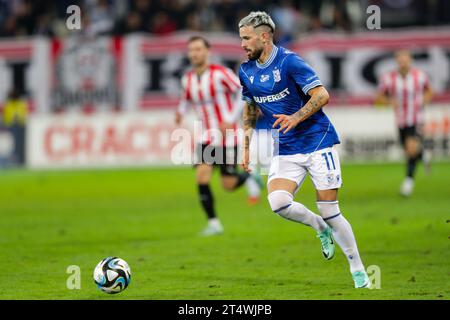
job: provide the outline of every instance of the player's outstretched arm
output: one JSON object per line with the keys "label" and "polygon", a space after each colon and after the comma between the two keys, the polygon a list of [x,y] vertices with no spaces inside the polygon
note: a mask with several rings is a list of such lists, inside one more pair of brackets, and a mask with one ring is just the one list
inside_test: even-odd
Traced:
{"label": "player's outstretched arm", "polygon": [[308,91],[308,96],[309,94],[311,98],[309,100],[302,108],[292,115],[276,114],[273,116],[278,119],[273,123],[273,129],[280,125],[279,131],[284,130],[283,134],[289,131],[296,126],[301,122],[305,120],[315,113],[328,103],[329,99],[329,95],[326,89],[322,86],[318,86]]}
{"label": "player's outstretched arm", "polygon": [[180,100],[177,110],[175,112],[175,121],[176,125],[180,125],[183,119],[183,115],[186,113],[189,103],[185,97],[182,97]]}
{"label": "player's outstretched arm", "polygon": [[243,155],[243,162],[242,166],[245,171],[250,172],[249,166],[250,150],[249,151],[250,145],[251,137],[253,133],[253,129],[255,128],[258,115],[258,109],[256,105],[252,103],[246,102],[244,108],[243,116],[244,128],[244,132]]}

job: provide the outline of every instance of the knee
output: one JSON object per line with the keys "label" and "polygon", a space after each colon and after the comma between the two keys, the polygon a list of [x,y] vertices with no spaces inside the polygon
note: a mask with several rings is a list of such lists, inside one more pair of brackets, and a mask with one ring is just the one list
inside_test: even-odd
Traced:
{"label": "knee", "polygon": [[283,190],[278,190],[271,192],[268,196],[268,200],[271,208],[273,212],[277,213],[279,215],[284,217],[284,213],[285,213],[287,208],[289,208],[292,204],[293,200],[293,196],[288,192]]}
{"label": "knee", "polygon": [[339,203],[336,199],[336,201],[318,201],[316,202],[318,210],[320,214],[325,221],[332,219],[341,215],[340,209],[339,207]]}
{"label": "knee", "polygon": [[208,184],[210,182],[209,179],[210,178],[204,177],[197,177],[197,184],[203,185],[204,184]]}
{"label": "knee", "polygon": [[209,173],[205,171],[202,171],[198,170],[196,176],[196,180],[198,184],[208,184],[210,180],[210,175]]}
{"label": "knee", "polygon": [[405,150],[408,157],[414,157],[418,152],[418,143],[416,139],[414,138],[410,138],[406,140],[405,146]]}
{"label": "knee", "polygon": [[231,191],[235,189],[236,182],[233,179],[233,177],[223,176],[222,179],[222,187],[227,191]]}
{"label": "knee", "polygon": [[234,186],[228,183],[223,183],[222,185],[225,191],[233,191],[235,189]]}
{"label": "knee", "polygon": [[414,157],[416,152],[414,147],[410,146],[407,146],[405,150],[406,155],[408,158],[412,158]]}

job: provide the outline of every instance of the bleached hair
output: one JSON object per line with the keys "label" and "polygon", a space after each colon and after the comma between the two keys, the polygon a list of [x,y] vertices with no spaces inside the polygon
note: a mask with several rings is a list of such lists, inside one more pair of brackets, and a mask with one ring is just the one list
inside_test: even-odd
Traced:
{"label": "bleached hair", "polygon": [[240,20],[239,24],[238,24],[240,29],[241,28],[247,26],[251,26],[254,28],[256,28],[262,25],[265,25],[271,28],[273,34],[274,31],[275,33],[275,24],[271,18],[266,12],[262,11],[253,11],[248,15]]}

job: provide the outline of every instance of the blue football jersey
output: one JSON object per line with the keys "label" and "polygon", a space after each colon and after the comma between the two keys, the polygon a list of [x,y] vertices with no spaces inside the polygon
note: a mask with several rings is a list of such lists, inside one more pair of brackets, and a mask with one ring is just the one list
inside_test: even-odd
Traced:
{"label": "blue football jersey", "polygon": [[[268,129],[271,129],[275,121],[274,114],[283,114],[290,115],[296,112],[305,105],[310,97],[306,94],[309,90],[322,84],[319,78],[311,67],[301,58],[296,54],[282,47],[273,46],[272,53],[264,64],[249,60],[243,63],[240,68],[239,75],[242,88],[242,98],[259,106],[267,121]],[[321,109],[285,134],[272,129],[274,141],[278,144],[278,148],[274,148],[274,153],[279,155],[306,154],[340,143],[336,130],[326,115]]]}
{"label": "blue football jersey", "polygon": [[260,130],[269,130],[270,127],[271,129],[270,123],[269,125],[267,117],[263,114],[260,114],[262,115],[259,115],[256,122],[255,129]]}

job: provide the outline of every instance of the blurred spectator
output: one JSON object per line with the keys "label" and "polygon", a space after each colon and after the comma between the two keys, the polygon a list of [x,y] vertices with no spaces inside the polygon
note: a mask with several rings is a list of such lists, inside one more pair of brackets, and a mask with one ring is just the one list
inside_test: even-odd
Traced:
{"label": "blurred spectator", "polygon": [[194,31],[200,31],[202,30],[201,25],[200,19],[199,19],[198,15],[195,14],[195,12],[191,12],[187,14],[186,19],[185,26],[187,30]]}
{"label": "blurred spectator", "polygon": [[0,0],[0,26],[4,23],[9,16],[10,16],[11,10],[10,5],[11,7],[11,2],[8,0]]}
{"label": "blurred spectator", "polygon": [[348,9],[347,0],[334,0],[333,17],[333,28],[345,31],[351,31],[352,27],[352,21],[351,21]]}
{"label": "blurred spectator", "polygon": [[53,30],[51,27],[51,19],[49,15],[47,14],[42,14],[37,17],[37,19],[34,34],[39,35],[49,36],[53,36],[54,34]]}
{"label": "blurred spectator", "polygon": [[138,12],[134,11],[131,11],[126,17],[118,22],[115,29],[117,35],[118,34],[126,34],[128,33],[144,31],[143,23],[142,20],[141,16]]}
{"label": "blurred spectator", "polygon": [[139,15],[141,23],[142,23],[142,31],[145,31],[144,30],[148,32],[150,30],[146,30],[151,22],[152,22],[156,13],[160,10],[160,6],[155,2],[153,2],[150,0],[137,0],[132,3],[131,8],[135,12]]}
{"label": "blurred spectator", "polygon": [[217,19],[219,23],[222,27],[222,30],[231,31],[235,31],[237,23],[238,23],[236,15],[239,9],[239,6],[237,2],[232,0],[224,0],[222,1],[218,1],[215,5],[214,10],[217,14],[219,19]]}
{"label": "blurred spectator", "polygon": [[28,1],[21,1],[17,7],[17,9],[15,13],[17,24],[16,26],[18,35],[31,35],[34,30],[34,21],[32,13],[32,4]]}
{"label": "blurred spectator", "polygon": [[7,18],[6,19],[3,24],[1,29],[0,30],[0,36],[3,37],[12,37],[18,35],[16,34],[17,26],[17,21],[15,16],[13,15],[12,15]]}
{"label": "blurred spectator", "polygon": [[[309,27],[309,30],[314,31],[318,31],[324,29],[336,31],[344,31],[348,32],[352,30],[353,23],[349,13],[349,4],[353,1],[341,0],[336,0],[328,1],[318,0],[313,3],[311,7],[311,19]],[[361,10],[363,10],[361,6]]]}
{"label": "blurred spectator", "polygon": [[[189,16],[191,20],[195,25],[199,27],[200,31],[208,30],[209,31],[219,31],[223,30],[224,25],[223,21],[221,17],[222,16],[220,12],[216,10],[214,6],[210,6],[208,0],[201,0],[186,5],[184,12]],[[216,30],[218,25],[221,30]]]}
{"label": "blurred spectator", "polygon": [[88,13],[90,20],[90,33],[95,35],[99,35],[106,34],[112,31],[114,23],[113,11],[109,4],[108,0],[91,0],[86,2],[86,10]]}
{"label": "blurred spectator", "polygon": [[177,28],[176,24],[169,16],[166,12],[162,11],[155,14],[155,15],[150,23],[149,29],[150,33],[152,33],[156,35],[162,35],[160,36],[171,34],[169,33],[175,32]]}
{"label": "blurred spectator", "polygon": [[4,105],[3,112],[3,122],[4,126],[8,128],[11,132],[14,138],[15,144],[15,148],[14,153],[16,156],[18,164],[24,164],[25,160],[25,133],[26,123],[28,112],[27,104],[26,100],[21,97],[17,89],[12,89],[9,95],[7,100]]}
{"label": "blurred spectator", "polygon": [[290,42],[294,40],[296,35],[298,31],[301,14],[294,6],[292,0],[282,0],[279,6],[276,6],[272,11],[272,17],[276,25],[276,33],[277,43],[282,46],[288,46]]}
{"label": "blurred spectator", "polygon": [[22,99],[17,89],[12,89],[5,103],[3,111],[3,121],[4,125],[10,127],[16,125],[24,126],[26,122],[27,112],[27,104],[23,97]]}

